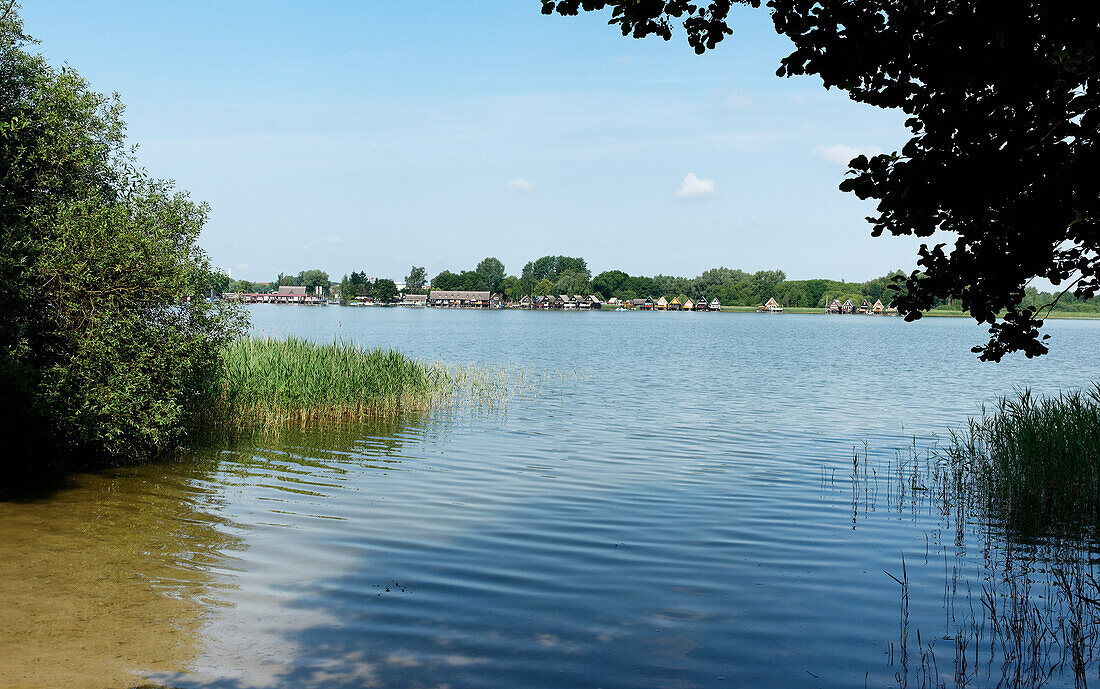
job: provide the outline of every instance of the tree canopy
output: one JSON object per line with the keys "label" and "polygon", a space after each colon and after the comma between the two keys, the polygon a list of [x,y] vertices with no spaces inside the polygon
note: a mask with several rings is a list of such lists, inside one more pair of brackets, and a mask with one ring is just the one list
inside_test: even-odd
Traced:
{"label": "tree canopy", "polygon": [[493,293],[499,294],[502,290],[505,273],[505,266],[500,260],[494,257],[487,257],[477,264],[475,272],[483,278],[488,290]]}
{"label": "tree canopy", "polygon": [[172,450],[183,440],[218,371],[222,347],[244,327],[230,306],[203,298],[217,281],[197,240],[209,210],[163,182],[147,178],[126,149],[119,100],[98,94],[71,68],[52,68],[41,55],[30,52],[17,15],[12,11],[0,21],[0,120],[10,125],[0,130],[0,361],[0,442],[13,469],[31,434],[37,446],[31,452],[36,470],[48,462],[83,457],[130,460]]}
{"label": "tree canopy", "polygon": [[426,281],[426,271],[424,267],[412,266],[409,274],[406,278],[406,291],[414,291],[424,289]]}
{"label": "tree canopy", "polygon": [[[916,272],[898,278],[896,303],[909,321],[919,318],[939,300],[956,299],[979,322],[990,324],[990,341],[973,349],[985,360],[998,361],[1009,352],[1022,351],[1029,357],[1045,353],[1043,318],[1065,294],[1088,300],[1100,291],[1100,140],[1100,3],[1071,0],[925,0],[767,0],[776,30],[793,41],[795,50],[778,65],[778,76],[818,75],[826,88],[844,89],[854,101],[905,112],[911,137],[899,152],[853,159],[841,189],[878,202],[871,234],[914,235],[936,242],[920,246]],[[729,15],[734,3],[759,8],[759,0],[542,0],[543,13],[568,15],[611,8],[611,20],[625,36],[672,38],[675,23],[682,24],[690,47],[702,54],[733,33]],[[1061,288],[1048,303],[1037,305],[1024,301],[1026,287],[1040,277]]]}

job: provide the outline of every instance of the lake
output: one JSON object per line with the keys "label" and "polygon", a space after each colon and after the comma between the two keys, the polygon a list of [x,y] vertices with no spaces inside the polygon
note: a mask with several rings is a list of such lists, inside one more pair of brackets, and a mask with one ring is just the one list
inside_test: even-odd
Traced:
{"label": "lake", "polygon": [[[184,460],[76,476],[58,488],[0,505],[0,687],[165,685],[180,687],[820,687],[953,685],[961,656],[970,686],[1012,686],[1013,652],[994,631],[983,589],[995,607],[1008,589],[1045,602],[1068,562],[1087,578],[1096,557],[1095,537],[1023,533],[940,509],[913,477],[926,450],[996,397],[1023,387],[1052,394],[1100,380],[1100,322],[1050,321],[1051,355],[981,364],[969,350],[986,332],[968,320],[714,313],[554,312],[256,306],[250,312],[258,332],[395,348],[422,359],[517,368],[533,381],[506,402],[314,431],[291,430],[267,441],[198,450]],[[1052,686],[1074,686],[1073,663],[1056,664],[1062,646],[1038,639]],[[1097,680],[1088,618],[1083,620],[1088,679]],[[1071,622],[1054,601],[1046,613]],[[968,645],[963,628],[985,632]]]}

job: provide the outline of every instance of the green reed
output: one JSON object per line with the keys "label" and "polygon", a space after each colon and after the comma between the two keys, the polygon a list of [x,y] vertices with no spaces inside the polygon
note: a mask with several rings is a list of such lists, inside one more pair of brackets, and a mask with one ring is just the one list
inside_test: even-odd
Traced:
{"label": "green reed", "polygon": [[233,433],[281,428],[291,425],[311,425],[342,421],[352,421],[407,412],[423,412],[462,396],[493,400],[503,395],[516,378],[511,373],[488,368],[454,367],[417,361],[393,350],[375,349],[368,350],[338,341],[326,345],[296,338],[284,339],[248,338],[235,341],[224,354],[222,374],[213,384],[209,400],[198,420],[199,428],[210,432]]}
{"label": "green reed", "polygon": [[990,410],[983,409],[980,417],[970,419],[967,429],[952,434],[951,441],[943,451],[955,469],[956,478],[987,500],[990,507],[1017,521],[1034,518],[1045,519],[1097,520],[1100,515],[1100,384],[1088,390],[1064,393],[1054,397],[1039,397],[1026,390],[1013,398],[1003,398]]}

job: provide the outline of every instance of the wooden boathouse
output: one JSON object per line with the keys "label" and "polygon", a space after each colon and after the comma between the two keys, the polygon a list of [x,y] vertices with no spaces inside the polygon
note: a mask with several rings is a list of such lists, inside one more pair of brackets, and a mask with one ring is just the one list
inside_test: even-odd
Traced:
{"label": "wooden boathouse", "polygon": [[488,291],[432,290],[429,296],[428,303],[431,307],[445,308],[490,308],[493,295]]}

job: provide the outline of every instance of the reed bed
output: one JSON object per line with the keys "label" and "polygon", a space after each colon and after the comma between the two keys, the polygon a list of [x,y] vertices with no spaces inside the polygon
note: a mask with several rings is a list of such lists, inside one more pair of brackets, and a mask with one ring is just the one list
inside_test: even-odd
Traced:
{"label": "reed bed", "polygon": [[1036,397],[1028,389],[1011,398],[1002,398],[992,410],[983,409],[980,417],[970,419],[967,429],[953,434],[943,453],[950,462],[957,481],[988,501],[988,506],[1018,524],[1027,520],[1082,521],[1100,524],[1100,385],[1094,384],[1091,389],[1064,393],[1054,397]]}
{"label": "reed bed", "polygon": [[[885,573],[899,585],[900,612],[898,642],[889,644],[889,660],[899,687],[962,687],[993,686],[1024,689],[1045,686],[1085,686],[1100,673],[1100,561],[1096,556],[1100,535],[1100,386],[1045,398],[1026,390],[998,401],[942,443],[927,447],[917,443],[895,450],[893,460],[872,458],[866,446],[853,454],[850,484],[853,524],[882,508],[922,518],[939,515],[939,525],[925,537],[924,566],[943,567],[943,590],[944,623],[923,618],[924,630],[910,615],[910,574],[915,561],[902,557],[899,570]],[[965,562],[965,543],[974,538],[984,561],[975,580],[967,572],[974,564]],[[837,486],[836,471],[822,473],[822,487]],[[941,538],[942,565],[937,566],[933,542]]]}
{"label": "reed bed", "polygon": [[197,424],[201,430],[229,435],[288,427],[352,421],[409,412],[423,412],[464,398],[490,404],[501,401],[517,383],[517,373],[503,369],[452,366],[418,361],[394,350],[375,349],[367,350],[339,341],[324,345],[301,339],[246,338],[234,342],[224,354],[222,374],[215,382]]}

